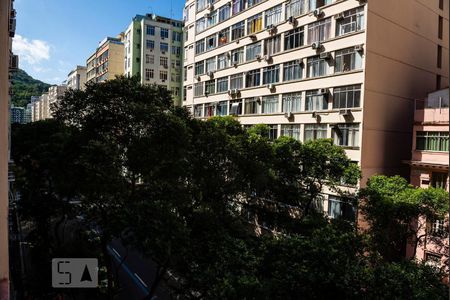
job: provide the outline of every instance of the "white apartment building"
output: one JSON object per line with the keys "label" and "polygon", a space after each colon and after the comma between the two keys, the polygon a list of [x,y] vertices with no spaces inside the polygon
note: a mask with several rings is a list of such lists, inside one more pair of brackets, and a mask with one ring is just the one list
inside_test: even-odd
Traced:
{"label": "white apartment building", "polygon": [[[410,159],[414,99],[425,97],[428,92],[448,86],[448,2],[440,0],[289,0],[220,0],[213,2],[206,0],[187,0],[184,12],[185,28],[183,105],[190,108],[195,117],[206,118],[216,115],[235,115],[244,126],[262,123],[270,125],[272,139],[284,134],[302,141],[319,138],[333,138],[336,144],[344,147],[349,157],[360,165],[363,175],[362,186],[372,174],[409,174],[400,161]],[[346,213],[338,198],[334,197],[332,205],[325,204],[324,208],[330,215]]]}
{"label": "white apartment building", "polygon": [[86,81],[86,77],[87,67],[83,66],[78,66],[68,74],[67,84],[67,88],[69,89],[80,90],[84,90]]}
{"label": "white apartment building", "polygon": [[32,122],[52,118],[52,105],[61,97],[62,97],[67,89],[67,85],[57,85],[49,87],[48,92],[43,94],[37,99],[31,103],[32,105],[31,110]]}
{"label": "white apartment building", "polygon": [[138,76],[143,84],[155,84],[163,86],[172,92],[175,105],[180,105],[181,101],[182,79],[183,28],[183,22],[181,21],[150,14],[146,15],[136,15],[125,32],[124,42],[125,46],[124,56],[124,65],[125,75],[130,76]]}

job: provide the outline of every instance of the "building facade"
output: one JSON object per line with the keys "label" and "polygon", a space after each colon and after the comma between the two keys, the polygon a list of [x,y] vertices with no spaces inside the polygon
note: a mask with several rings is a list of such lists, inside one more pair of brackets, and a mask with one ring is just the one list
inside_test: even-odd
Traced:
{"label": "building facade", "polygon": [[99,43],[99,45],[95,51],[86,61],[86,82],[103,82],[107,80],[112,79],[117,75],[123,75],[124,73],[123,61],[124,53],[123,35],[121,33],[117,38],[108,37]]}
{"label": "building facade", "polygon": [[124,65],[125,75],[130,76],[138,76],[143,84],[155,84],[163,86],[172,92],[175,104],[181,105],[182,77],[183,29],[183,24],[181,21],[154,15],[155,14],[148,14],[144,16],[140,15],[136,15],[125,32],[124,45],[125,43],[124,60]]}
{"label": "building facade", "polygon": [[16,22],[16,13],[13,7],[13,1],[10,0],[0,1],[0,299],[9,300],[9,258],[8,247],[9,243],[8,236],[8,212],[9,176],[8,165],[10,161],[9,117],[10,111],[10,72],[18,69],[18,57],[12,54],[12,38],[15,34]]}
{"label": "building facade", "polygon": [[41,95],[40,97],[32,99],[31,104],[31,114],[32,122],[48,119],[53,117],[52,114],[52,105],[57,102],[60,97],[62,97],[67,89],[67,85],[56,85],[49,87],[48,92]]}
{"label": "building facade", "polygon": [[16,124],[14,123],[20,124],[24,124],[25,122],[25,109],[22,107],[16,107],[12,106],[10,110],[10,120],[11,124]]}
{"label": "building facade", "polygon": [[67,88],[69,89],[80,90],[84,90],[86,81],[86,74],[87,68],[84,66],[78,66],[68,74],[67,84]]}
{"label": "building facade", "polygon": [[[235,115],[244,126],[262,123],[269,125],[271,139],[285,134],[301,141],[319,138],[333,138],[336,144],[342,146],[351,160],[360,166],[363,175],[362,186],[372,174],[397,174],[408,175],[408,169],[401,161],[410,158],[414,99],[425,97],[428,92],[447,85],[448,79],[448,52],[448,3],[443,1],[375,0],[362,1],[352,0],[278,0],[272,1],[220,0],[213,2],[206,0],[187,0],[183,14],[185,23],[183,105],[189,108],[196,118],[206,118],[216,115]],[[345,214],[346,206],[339,197],[330,195],[324,205],[324,210],[332,216]]]}
{"label": "building facade", "polygon": [[[411,175],[410,180],[413,185],[424,188],[432,187],[445,189],[449,192],[449,179],[448,177],[449,167],[449,89],[447,88],[429,94],[427,98],[416,101],[414,120],[412,158],[409,162],[411,169]],[[448,251],[449,247],[448,234],[448,215],[446,219],[428,220],[422,217],[418,219],[418,234],[421,238],[417,246],[415,254],[417,259],[426,261],[428,263],[440,268],[448,265]],[[411,251],[414,249],[407,249]]]}

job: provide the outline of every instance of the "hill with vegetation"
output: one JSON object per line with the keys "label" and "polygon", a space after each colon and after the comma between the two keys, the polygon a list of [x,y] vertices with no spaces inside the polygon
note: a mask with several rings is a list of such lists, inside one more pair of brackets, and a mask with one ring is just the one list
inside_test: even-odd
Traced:
{"label": "hill with vegetation", "polygon": [[30,96],[39,96],[43,93],[46,92],[51,85],[43,82],[39,80],[35,79],[29,75],[23,70],[20,69],[12,74],[12,87],[13,93],[11,101],[14,106],[25,107],[30,101]]}

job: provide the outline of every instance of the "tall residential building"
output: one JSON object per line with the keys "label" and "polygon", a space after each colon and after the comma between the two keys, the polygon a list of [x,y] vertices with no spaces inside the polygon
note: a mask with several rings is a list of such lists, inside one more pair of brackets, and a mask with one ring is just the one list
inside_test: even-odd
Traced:
{"label": "tall residential building", "polygon": [[57,102],[60,97],[62,97],[67,89],[67,85],[56,85],[49,87],[48,92],[43,94],[37,99],[32,99],[31,106],[32,104],[32,111],[31,113],[33,122],[47,119],[52,118],[52,105]]}
{"label": "tall residential building", "polygon": [[115,38],[108,37],[101,41],[93,54],[87,59],[86,64],[87,67],[86,72],[86,82],[103,82],[107,80],[112,79],[117,75],[123,75],[124,71],[123,63],[124,51],[123,36],[122,34]]}
{"label": "tall residential building", "polygon": [[[449,88],[430,93],[426,99],[416,100],[416,104],[414,118],[412,160],[407,162],[411,167],[411,184],[424,188],[431,186],[449,190]],[[418,234],[420,239],[415,252],[415,256],[418,260],[422,260],[439,268],[447,266],[447,273],[448,269],[447,261],[449,257],[448,226],[448,214],[445,219],[429,220],[421,216],[417,222]],[[411,245],[407,250],[410,257],[412,255],[415,245]]]}
{"label": "tall residential building", "polygon": [[81,90],[79,89],[84,90],[86,81],[86,72],[87,68],[84,66],[78,66],[68,74],[67,85],[67,89]]}
{"label": "tall residential building", "polygon": [[10,71],[15,71],[18,67],[18,57],[12,54],[12,38],[15,34],[16,20],[16,13],[13,8],[13,0],[4,0],[0,2],[0,299],[9,300],[9,258],[8,247],[9,243],[8,236],[8,209],[9,177],[8,166],[10,159],[9,123],[10,83],[9,75]]}
{"label": "tall residential building", "polygon": [[[448,85],[448,1],[411,0],[289,0],[262,1],[258,0],[220,0],[213,2],[206,0],[187,0],[184,11],[185,31],[184,60],[184,95],[182,104],[190,108],[196,118],[206,118],[216,115],[235,115],[244,126],[262,123],[270,125],[270,137],[275,138],[284,134],[302,141],[319,138],[333,138],[336,144],[342,146],[351,160],[359,164],[363,175],[362,186],[372,174],[409,174],[406,166],[400,162],[411,157],[411,141],[414,106],[414,99],[425,97],[428,92]],[[323,209],[332,216],[345,214],[346,205],[338,196],[328,196]]]}
{"label": "tall residential building", "polygon": [[144,16],[140,15],[135,16],[126,31],[124,40],[125,46],[125,56],[124,63],[125,75],[130,76],[139,76],[142,84],[155,84],[164,86],[172,92],[175,104],[181,105],[182,76],[183,29],[183,24],[181,21],[154,15],[155,14],[148,14]]}
{"label": "tall residential building", "polygon": [[10,120],[11,124],[17,123],[18,124],[23,124],[25,123],[24,118],[25,120],[25,109],[22,107],[16,107],[12,106],[10,109]]}

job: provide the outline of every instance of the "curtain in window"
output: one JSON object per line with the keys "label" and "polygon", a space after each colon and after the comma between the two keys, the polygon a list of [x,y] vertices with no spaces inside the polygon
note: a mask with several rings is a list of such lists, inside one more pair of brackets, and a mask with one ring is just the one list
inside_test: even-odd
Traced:
{"label": "curtain in window", "polygon": [[262,108],[262,113],[274,113],[278,112],[278,96],[269,96],[267,97],[263,97]]}
{"label": "curtain in window", "polygon": [[301,111],[301,93],[295,93],[291,94],[284,94],[282,99],[283,101],[283,112],[297,112]]}

